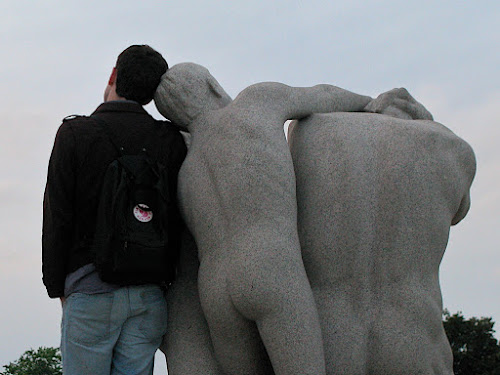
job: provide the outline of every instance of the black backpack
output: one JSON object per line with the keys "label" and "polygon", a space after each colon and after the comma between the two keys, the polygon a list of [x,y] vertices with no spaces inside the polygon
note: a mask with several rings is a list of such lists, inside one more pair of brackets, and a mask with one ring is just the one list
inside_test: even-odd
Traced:
{"label": "black backpack", "polygon": [[166,167],[149,157],[146,148],[136,155],[126,155],[122,147],[117,147],[106,123],[101,120],[96,119],[103,127],[104,132],[120,155],[110,163],[104,176],[96,219],[96,229],[92,246],[95,257],[95,265],[101,279],[106,282],[121,285],[134,285],[152,283],[162,284],[172,282],[175,271],[175,249],[169,248],[168,228],[169,222],[169,212],[172,208],[169,196]]}

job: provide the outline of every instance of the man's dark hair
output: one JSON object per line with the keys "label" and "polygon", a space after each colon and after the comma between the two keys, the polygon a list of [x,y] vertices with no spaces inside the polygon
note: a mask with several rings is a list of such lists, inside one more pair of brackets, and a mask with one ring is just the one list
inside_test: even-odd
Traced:
{"label": "man's dark hair", "polygon": [[126,99],[135,101],[143,105],[149,103],[153,98],[162,76],[168,68],[168,64],[159,52],[147,45],[132,45],[123,51],[118,57],[116,65],[117,72],[116,87],[116,93],[120,96]]}

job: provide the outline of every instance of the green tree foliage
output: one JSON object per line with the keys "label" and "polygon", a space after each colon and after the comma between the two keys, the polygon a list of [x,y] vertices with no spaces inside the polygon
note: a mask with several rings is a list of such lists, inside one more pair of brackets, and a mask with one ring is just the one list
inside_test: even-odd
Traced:
{"label": "green tree foliage", "polygon": [[452,315],[445,309],[443,324],[453,352],[454,362],[453,366],[455,375],[500,375],[500,345],[493,335],[494,331],[493,329],[494,323],[491,318],[475,318],[465,319],[463,315],[459,312]]}
{"label": "green tree foliage", "polygon": [[48,348],[42,347],[35,351],[32,349],[27,351],[16,361],[4,366],[4,371],[0,373],[0,375],[62,375],[62,371],[61,356],[58,348]]}

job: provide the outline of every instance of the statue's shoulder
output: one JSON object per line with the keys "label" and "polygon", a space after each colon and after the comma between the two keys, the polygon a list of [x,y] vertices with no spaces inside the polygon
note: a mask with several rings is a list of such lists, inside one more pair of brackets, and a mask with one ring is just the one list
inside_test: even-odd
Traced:
{"label": "statue's shoulder", "polygon": [[415,127],[412,136],[417,139],[422,147],[424,152],[430,152],[437,156],[439,155],[443,160],[447,160],[451,162],[454,167],[449,170],[454,170],[455,167],[467,175],[474,176],[476,169],[476,159],[474,151],[471,145],[464,139],[458,135],[450,128],[438,122],[429,120],[402,120],[407,122],[409,127]]}
{"label": "statue's shoulder", "polygon": [[[447,135],[450,143],[449,152],[452,153],[458,163],[462,168],[472,179],[476,172],[476,158],[475,153],[472,146],[464,139],[447,128],[449,132]],[[437,123],[443,127],[444,125]]]}
{"label": "statue's shoulder", "polygon": [[450,128],[446,126],[441,123],[435,121],[425,120],[411,120],[410,122],[416,126],[424,131],[428,132],[431,137],[438,139],[442,139],[447,143],[452,144],[455,149],[460,152],[468,154],[474,154],[473,150],[470,144],[465,140],[458,135]]}
{"label": "statue's shoulder", "polygon": [[243,102],[251,104],[255,102],[272,104],[276,100],[280,97],[288,94],[290,87],[284,84],[276,82],[260,82],[249,86],[240,92],[237,96],[234,101],[235,103],[239,103]]}

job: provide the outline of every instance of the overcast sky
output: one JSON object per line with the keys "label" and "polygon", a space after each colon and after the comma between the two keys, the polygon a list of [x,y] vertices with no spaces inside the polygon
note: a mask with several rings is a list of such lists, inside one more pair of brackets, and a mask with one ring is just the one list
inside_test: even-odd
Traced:
{"label": "overcast sky", "polygon": [[[465,220],[452,229],[448,248],[441,266],[440,277],[444,304],[451,312],[462,311],[467,316],[492,316],[500,331],[500,247],[499,243],[500,181],[500,75],[500,1],[477,0],[473,2],[412,0],[406,1],[311,0],[197,1],[190,0],[94,1],[7,0],[0,3],[1,46],[0,51],[1,100],[0,115],[0,297],[0,366],[16,359],[30,347],[59,346],[60,302],[48,298],[41,281],[41,229],[42,199],[48,160],[56,131],[63,117],[72,114],[90,114],[100,103],[107,80],[119,52],[131,44],[149,44],[161,52],[171,65],[190,60],[205,65],[233,97],[250,84],[262,81],[276,81],[295,86],[309,86],[319,83],[331,83],[355,92],[375,96],[394,87],[405,87],[433,113],[434,117],[472,145],[476,153],[478,168],[472,191],[472,208]],[[152,105],[146,107],[156,117],[160,117]]]}

